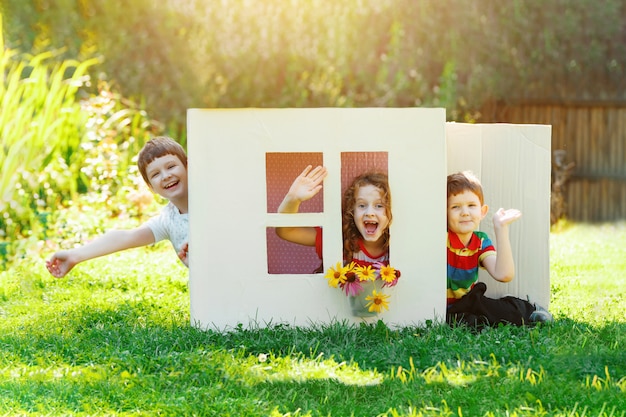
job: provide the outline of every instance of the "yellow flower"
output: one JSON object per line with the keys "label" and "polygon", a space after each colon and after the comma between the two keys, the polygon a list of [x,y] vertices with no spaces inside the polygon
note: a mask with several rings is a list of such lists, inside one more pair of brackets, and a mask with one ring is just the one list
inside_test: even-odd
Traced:
{"label": "yellow flower", "polygon": [[332,266],[328,270],[325,276],[328,280],[329,286],[336,288],[341,284],[346,282],[346,273],[349,269],[347,267],[343,267],[339,261],[334,269]]}
{"label": "yellow flower", "polygon": [[355,271],[357,267],[354,261],[352,261],[347,265],[345,267],[348,273],[349,272],[353,272]]}
{"label": "yellow flower", "polygon": [[369,312],[373,312],[380,313],[384,307],[387,311],[389,308],[388,295],[381,293],[379,293],[375,290],[373,290],[371,295],[367,296],[364,300],[369,301],[366,305]]}
{"label": "yellow flower", "polygon": [[375,270],[370,266],[366,266],[360,266],[355,269],[355,271],[359,277],[361,282],[362,281],[374,281],[376,278]]}
{"label": "yellow flower", "polygon": [[380,276],[383,281],[387,283],[392,283],[396,278],[396,272],[394,268],[388,265],[386,266],[382,266],[380,269]]}

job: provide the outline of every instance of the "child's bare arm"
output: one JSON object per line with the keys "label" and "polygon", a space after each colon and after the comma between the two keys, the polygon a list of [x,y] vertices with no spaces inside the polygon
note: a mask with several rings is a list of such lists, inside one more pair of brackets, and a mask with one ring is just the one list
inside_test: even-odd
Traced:
{"label": "child's bare arm", "polygon": [[143,225],[135,229],[129,230],[116,230],[110,231],[88,243],[80,247],[68,250],[57,251],[46,263],[46,267],[52,275],[58,278],[64,277],[74,266],[81,262],[123,250],[147,245],[154,243],[154,236],[152,230],[147,226]]}
{"label": "child's bare arm", "polygon": [[[278,208],[278,213],[297,213],[302,202],[308,200],[316,195],[322,188],[322,183],[328,172],[325,167],[319,166],[314,168],[309,164],[303,171],[293,182],[287,194]],[[278,227],[276,230],[277,235],[283,239],[298,244],[309,246],[315,246],[316,230],[312,227]]]}
{"label": "child's bare arm", "polygon": [[515,272],[515,267],[509,235],[509,225],[520,218],[522,214],[519,210],[515,209],[505,210],[501,208],[494,214],[493,219],[496,245],[497,255],[488,257],[483,260],[483,265],[493,278],[501,282],[509,282],[514,278]]}

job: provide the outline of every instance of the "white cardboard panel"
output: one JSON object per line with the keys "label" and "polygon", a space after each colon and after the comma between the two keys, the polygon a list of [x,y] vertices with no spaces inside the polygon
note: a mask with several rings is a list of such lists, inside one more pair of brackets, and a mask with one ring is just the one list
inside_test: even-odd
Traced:
{"label": "white cardboard panel", "polygon": [[285,223],[284,215],[266,213],[265,152],[322,152],[329,174],[324,184],[324,213],[300,216],[296,223],[312,221],[324,227],[323,253],[325,269],[341,260],[340,171],[340,152],[388,152],[389,180],[392,193],[391,260],[393,265],[403,271],[400,283],[389,291],[391,298],[390,309],[377,317],[394,326],[415,324],[445,315],[445,192],[446,158],[444,109],[388,108],[351,109],[248,109],[214,110],[192,109],[188,111],[188,140],[190,191],[190,287],[192,324],[204,328],[228,328],[239,324],[260,326],[282,322],[297,325],[334,321],[358,322],[364,320],[350,315],[347,297],[340,290],[328,287],[324,274],[270,275],[267,270],[266,227]]}
{"label": "white cardboard panel", "polygon": [[510,235],[516,267],[516,277],[509,283],[499,283],[481,269],[480,280],[486,283],[488,288],[487,295],[495,298],[510,294],[535,302],[548,309],[550,297],[549,254],[550,200],[551,156],[551,125],[475,124],[446,123],[447,147],[447,174],[470,169],[479,177],[484,187],[485,202],[490,208],[488,214],[481,224],[481,228],[494,240],[492,214],[500,208],[516,208],[522,210],[522,218],[510,225]]}

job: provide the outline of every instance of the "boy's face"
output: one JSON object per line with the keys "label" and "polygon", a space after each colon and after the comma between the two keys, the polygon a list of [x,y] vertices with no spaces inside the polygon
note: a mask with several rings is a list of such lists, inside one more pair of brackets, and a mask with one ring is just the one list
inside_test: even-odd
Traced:
{"label": "boy's face", "polygon": [[469,234],[478,229],[480,222],[487,214],[488,208],[486,205],[482,205],[478,196],[474,193],[470,191],[465,191],[447,198],[447,214],[448,230],[461,235]]}
{"label": "boy's face", "polygon": [[181,199],[187,199],[187,169],[177,156],[168,154],[155,159],[147,165],[146,172],[150,187],[154,192],[171,201],[175,201]]}
{"label": "boy's face", "polygon": [[389,219],[387,215],[386,208],[382,198],[380,189],[373,185],[366,185],[358,188],[356,195],[354,211],[354,221],[357,228],[366,242],[376,242],[382,237],[389,225]]}

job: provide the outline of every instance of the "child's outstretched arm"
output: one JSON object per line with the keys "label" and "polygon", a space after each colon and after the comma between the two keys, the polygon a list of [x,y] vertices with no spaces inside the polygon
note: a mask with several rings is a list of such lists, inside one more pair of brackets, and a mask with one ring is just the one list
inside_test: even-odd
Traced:
{"label": "child's outstretched arm", "polygon": [[483,264],[491,276],[495,279],[501,282],[509,282],[514,278],[515,272],[515,267],[509,235],[509,224],[519,219],[523,213],[516,209],[505,210],[501,208],[493,215],[493,220],[497,252],[496,256],[489,256],[483,260]]}
{"label": "child's outstretched arm", "polygon": [[151,229],[147,226],[143,225],[135,229],[129,230],[116,230],[110,231],[88,243],[82,246],[68,250],[57,251],[45,264],[50,273],[57,278],[61,278],[71,271],[74,266],[81,262],[123,250],[151,244],[155,241],[154,235]]}
{"label": "child's outstretched arm", "polygon": [[[322,183],[327,174],[326,168],[322,166],[313,167],[309,165],[303,171],[294,181],[278,209],[278,213],[297,213],[302,202],[308,200],[316,195],[322,188]],[[278,236],[285,240],[295,243],[308,246],[315,246],[316,230],[312,227],[277,227],[276,232]]]}

